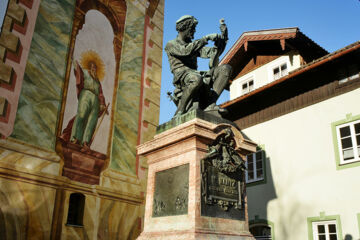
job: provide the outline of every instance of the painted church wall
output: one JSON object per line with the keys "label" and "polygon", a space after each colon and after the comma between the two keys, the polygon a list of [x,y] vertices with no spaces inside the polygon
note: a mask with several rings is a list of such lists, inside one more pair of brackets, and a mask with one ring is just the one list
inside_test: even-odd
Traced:
{"label": "painted church wall", "polygon": [[[70,121],[76,114],[78,103],[76,92],[74,68],[71,68],[68,86],[65,88],[67,62],[71,35],[75,1],[64,0],[60,1],[42,1],[40,7],[27,64],[13,131],[11,137],[38,147],[50,150],[54,150],[60,132],[64,130]],[[138,142],[138,129],[140,101],[140,92],[143,69],[144,16],[144,10],[135,5],[133,1],[129,1],[126,7],[126,22],[123,33],[123,39],[119,69],[115,69],[114,51],[110,45],[104,43],[106,38],[110,42],[111,36],[104,33],[100,26],[92,26],[91,20],[97,22],[90,16],[101,16],[100,11],[90,10],[84,24],[76,37],[75,48],[71,57],[74,62],[81,61],[81,54],[92,49],[100,55],[105,67],[105,78],[102,82],[106,105],[109,104],[108,109],[109,114],[105,114],[101,123],[96,131],[91,148],[96,151],[107,155],[109,168],[128,174],[136,175],[136,146]],[[152,79],[156,79],[157,83],[152,86],[155,90],[155,95],[159,95],[160,91],[160,67],[154,71],[150,69],[148,74],[153,75]],[[158,116],[149,110],[152,122],[158,121]],[[161,48],[153,51],[154,59],[158,59],[157,55],[161,54]],[[159,34],[153,34],[154,42],[159,42],[158,38],[163,32]],[[156,106],[158,111],[159,99],[152,97],[153,101],[157,101]],[[66,102],[62,113],[61,109],[63,102]],[[110,25],[106,31],[111,32]],[[102,20],[107,21],[104,15]],[[147,95],[154,94],[148,91]],[[154,31],[159,31],[157,27]]]}
{"label": "painted church wall", "polygon": [[[128,0],[124,1],[80,0],[33,0],[39,4],[39,8],[28,56],[17,108],[10,110],[17,112],[11,136],[0,135],[0,181],[2,192],[0,203],[1,208],[0,215],[0,239],[135,239],[140,233],[143,226],[144,200],[146,181],[146,164],[141,164],[136,155],[136,145],[153,137],[158,122],[161,73],[162,33],[164,1]],[[71,120],[78,113],[79,99],[75,71],[77,61],[84,74],[92,70],[81,65],[85,52],[98,54],[103,64],[104,76],[100,82],[108,112],[98,117],[97,122],[98,127],[88,150],[79,145],[72,153],[76,155],[67,170],[83,174],[81,179],[74,179],[64,174],[67,166],[64,145],[71,143],[70,139],[62,142],[61,137]],[[83,228],[66,226],[70,193],[83,193],[86,198]],[[122,23],[108,15],[105,7],[111,6],[120,13],[119,19],[123,19]],[[90,171],[96,172],[98,178],[93,182],[89,182],[92,176]],[[84,22],[76,10],[85,7],[83,12]],[[149,8],[153,8],[153,13],[149,14]]]}

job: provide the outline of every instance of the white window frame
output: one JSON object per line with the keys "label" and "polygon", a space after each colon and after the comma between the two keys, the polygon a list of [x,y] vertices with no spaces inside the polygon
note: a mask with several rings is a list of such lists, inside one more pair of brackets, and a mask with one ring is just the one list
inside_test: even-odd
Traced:
{"label": "white window frame", "polygon": [[268,83],[270,83],[279,79],[274,79],[274,77],[273,70],[278,67],[279,67],[284,64],[288,65],[287,66],[287,68],[288,74],[293,68],[293,64],[291,64],[290,59],[290,58],[287,54],[286,56],[284,55],[275,60],[270,63],[269,64],[267,68],[268,78]]}
{"label": "white window frame", "polygon": [[[240,94],[238,95],[240,96],[244,95],[254,90],[255,88],[255,82],[254,77],[251,77],[247,78],[241,81],[239,87]],[[249,88],[249,84],[252,80],[253,82],[253,87],[251,91]],[[247,91],[245,92],[243,92],[243,85],[246,84],[247,84]]]}
{"label": "white window frame", "polygon": [[[287,62],[288,61],[285,61],[273,67],[272,68],[272,77],[274,81],[279,79],[287,75],[288,75],[289,71],[289,66]],[[277,78],[275,78],[274,70],[277,69],[279,70],[279,77]],[[286,65],[286,74],[283,74],[282,69],[281,71],[281,67],[284,65]]]}
{"label": "white window frame", "polygon": [[324,225],[325,231],[325,236],[326,240],[330,240],[330,234],[328,230],[329,228],[327,227],[331,224],[334,224],[336,229],[335,235],[336,233],[337,240],[341,240],[339,239],[338,238],[338,230],[337,221],[335,220],[330,220],[328,221],[320,221],[312,222],[313,236],[313,240],[319,240],[318,235],[319,237],[318,230],[318,226],[320,225]]}
{"label": "white window frame", "polygon": [[[340,165],[356,162],[359,162],[360,160],[358,147],[356,139],[356,135],[354,125],[358,123],[360,123],[360,120],[356,120],[358,121],[354,121],[346,123],[336,126],[336,132],[337,138],[338,148],[340,159]],[[350,128],[350,134],[352,142],[353,151],[354,157],[354,159],[346,160],[344,160],[343,151],[341,141],[340,132],[340,128],[347,127],[345,126],[349,126]]]}
{"label": "white window frame", "polygon": [[[252,155],[253,162],[253,166],[254,178],[250,180],[249,180],[248,176],[248,172],[246,169],[245,174],[245,179],[246,183],[250,183],[264,180],[265,173],[265,169],[264,158],[265,155],[263,150],[260,150],[254,153],[248,154],[246,157],[246,161],[245,165],[248,170],[248,156]],[[260,153],[259,152],[261,153],[262,167],[262,177],[257,177],[257,171],[258,169],[256,165],[257,164],[256,157],[256,153]]]}

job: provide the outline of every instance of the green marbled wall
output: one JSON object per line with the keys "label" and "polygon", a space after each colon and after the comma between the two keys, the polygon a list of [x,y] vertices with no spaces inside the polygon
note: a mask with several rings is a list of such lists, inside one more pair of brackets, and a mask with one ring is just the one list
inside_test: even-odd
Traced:
{"label": "green marbled wall", "polygon": [[74,12],[75,0],[43,0],[40,5],[39,12],[37,19],[26,68],[14,127],[11,137],[48,149],[54,149],[56,140],[56,128],[61,106],[62,96],[66,67],[66,58],[71,34],[73,14]]}
{"label": "green marbled wall", "polygon": [[137,142],[138,124],[140,97],[141,78],[142,66],[142,56],[144,32],[144,14],[131,4],[128,4],[127,9],[126,23],[125,28],[119,75],[119,81],[116,99],[112,146],[110,168],[130,174],[136,174],[136,148]]}

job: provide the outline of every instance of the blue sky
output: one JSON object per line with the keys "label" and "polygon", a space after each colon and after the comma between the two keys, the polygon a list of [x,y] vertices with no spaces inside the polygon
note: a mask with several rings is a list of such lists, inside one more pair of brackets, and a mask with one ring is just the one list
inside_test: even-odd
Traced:
{"label": "blue sky", "polygon": [[[211,0],[184,0],[180,1],[170,0],[165,0],[164,33],[164,46],[170,40],[175,38],[177,34],[175,27],[176,20],[182,16],[187,14],[195,16],[199,22],[195,36],[195,40],[209,33],[219,33],[219,19],[224,18],[229,30],[229,39],[228,44],[222,56],[228,51],[242,33],[248,31],[292,27],[299,27],[300,31],[328,51],[332,52],[360,40],[360,0],[309,0],[295,1],[275,0],[271,1],[265,0],[225,0],[221,1]],[[176,109],[175,105],[167,98],[166,92],[173,90],[172,81],[173,76],[170,71],[167,56],[163,51],[162,68],[162,78],[160,112],[160,124],[169,121],[172,117]],[[217,103],[221,103],[229,100],[229,93],[225,90]],[[199,70],[207,70],[208,60],[201,60],[199,63]]]}
{"label": "blue sky", "polygon": [[[348,45],[356,41],[360,40],[360,0],[304,0],[300,1],[282,0],[254,0],[250,1],[240,0],[184,0],[180,1],[172,0],[165,0],[164,35],[164,46],[170,40],[176,37],[175,23],[178,18],[187,14],[195,16],[199,22],[195,36],[196,39],[210,33],[219,33],[219,19],[224,18],[229,30],[229,39],[227,47],[223,55],[227,52],[234,43],[243,32],[248,31],[290,27],[299,27],[302,32],[325,49],[332,52]],[[160,112],[160,123],[163,123],[171,119],[176,109],[175,105],[167,98],[166,92],[173,90],[172,81],[173,76],[170,71],[167,56],[163,51],[162,67],[162,78]],[[0,0],[0,26],[3,19],[6,0]],[[225,90],[217,103],[221,103],[229,100],[229,93]],[[208,60],[199,60],[199,69],[203,70],[207,70]]]}
{"label": "blue sky", "polygon": [[5,13],[7,6],[8,0],[0,0],[0,29],[2,26],[3,22]]}

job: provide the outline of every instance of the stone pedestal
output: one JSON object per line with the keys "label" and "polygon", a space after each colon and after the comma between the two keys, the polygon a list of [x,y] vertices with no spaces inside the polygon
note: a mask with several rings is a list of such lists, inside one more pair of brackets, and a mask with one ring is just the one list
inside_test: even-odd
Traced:
{"label": "stone pedestal", "polygon": [[229,124],[217,124],[196,118],[156,135],[153,140],[138,146],[138,154],[147,157],[149,167],[148,174],[144,230],[138,239],[182,239],[186,240],[197,239],[237,239],[250,240],[254,239],[249,231],[246,198],[246,193],[244,196],[241,210],[240,219],[230,219],[226,217],[210,217],[202,215],[201,204],[205,204],[203,200],[202,191],[201,161],[208,151],[208,145],[212,143],[223,129],[231,127],[237,139],[238,152],[242,155],[255,151],[256,145],[252,142],[244,139],[239,131]]}

